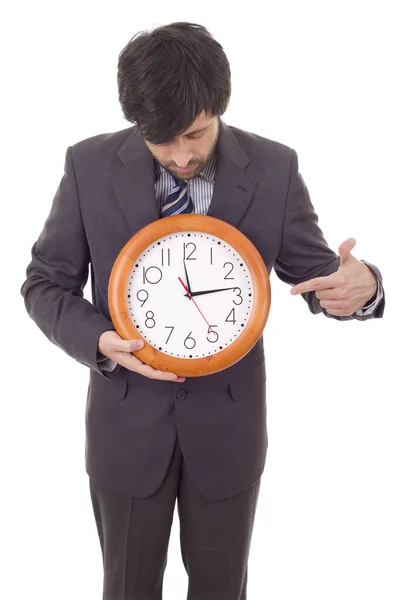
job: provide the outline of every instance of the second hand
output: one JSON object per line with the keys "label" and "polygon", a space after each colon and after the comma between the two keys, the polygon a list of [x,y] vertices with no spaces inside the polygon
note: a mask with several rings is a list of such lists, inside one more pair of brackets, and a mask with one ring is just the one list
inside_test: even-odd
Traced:
{"label": "second hand", "polygon": [[179,280],[182,285],[186,291],[188,295],[190,300],[193,302],[203,318],[206,322],[209,328],[208,334],[209,333],[217,333],[213,331],[211,327],[201,310],[198,306],[195,300],[194,300],[187,287],[184,283],[180,277],[178,277]]}

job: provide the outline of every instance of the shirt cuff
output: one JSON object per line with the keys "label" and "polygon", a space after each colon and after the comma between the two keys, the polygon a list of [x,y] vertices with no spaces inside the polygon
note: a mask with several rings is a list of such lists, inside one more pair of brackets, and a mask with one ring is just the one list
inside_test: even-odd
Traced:
{"label": "shirt cuff", "polygon": [[97,356],[97,362],[100,370],[109,372],[114,370],[116,367],[118,363],[106,357],[100,353],[98,353]]}
{"label": "shirt cuff", "polygon": [[369,304],[364,306],[356,311],[355,313],[357,316],[361,316],[368,315],[374,312],[375,309],[379,303],[383,296],[383,292],[381,283],[380,282],[378,278],[377,280],[377,287],[376,296],[375,300],[371,300]]}

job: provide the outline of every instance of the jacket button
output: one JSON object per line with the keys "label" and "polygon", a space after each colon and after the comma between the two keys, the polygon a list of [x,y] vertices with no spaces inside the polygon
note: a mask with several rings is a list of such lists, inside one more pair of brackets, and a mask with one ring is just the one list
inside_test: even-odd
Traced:
{"label": "jacket button", "polygon": [[176,396],[179,400],[183,400],[186,396],[186,394],[185,390],[182,389],[177,392]]}

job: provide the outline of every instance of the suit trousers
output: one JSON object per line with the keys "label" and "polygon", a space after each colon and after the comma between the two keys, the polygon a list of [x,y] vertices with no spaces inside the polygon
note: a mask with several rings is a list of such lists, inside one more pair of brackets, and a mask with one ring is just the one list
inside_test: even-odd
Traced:
{"label": "suit trousers", "polygon": [[221,500],[213,501],[202,496],[194,485],[187,470],[178,437],[168,470],[161,485],[153,495],[143,498],[136,498],[99,487],[90,477],[89,481],[91,498],[103,559],[104,578],[103,583],[103,600],[161,600],[164,573],[167,563],[167,553],[176,500],[179,515],[181,553],[184,567],[188,575],[188,587],[187,600],[246,600],[249,552],[261,478],[249,488],[233,496]]}

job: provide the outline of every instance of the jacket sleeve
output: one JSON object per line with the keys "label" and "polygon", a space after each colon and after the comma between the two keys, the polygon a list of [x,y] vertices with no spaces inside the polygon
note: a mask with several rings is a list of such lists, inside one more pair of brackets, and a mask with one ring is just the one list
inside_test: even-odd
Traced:
{"label": "jacket sleeve", "polygon": [[26,279],[21,288],[27,312],[50,341],[79,362],[91,368],[104,377],[97,361],[97,348],[100,335],[105,331],[115,329],[113,323],[102,314],[82,295],[88,278],[90,254],[81,215],[73,162],[72,147],[68,147],[65,158],[64,173],[54,198],[51,209],[43,228],[31,251],[31,261],[26,268]]}
{"label": "jacket sleeve", "polygon": [[[314,210],[307,187],[298,169],[298,158],[296,152],[292,149],[292,155],[289,179],[286,199],[285,214],[280,250],[274,264],[274,268],[277,275],[281,280],[293,286],[313,278],[332,274],[338,270],[340,263],[340,258],[334,251],[330,249],[318,224],[318,217]],[[371,270],[380,284],[380,299],[372,311],[357,311],[351,315],[345,316],[333,315],[329,313],[322,307],[314,291],[301,294],[313,315],[322,312],[325,316],[339,320],[366,320],[372,318],[382,317],[384,311],[385,299],[381,274],[378,268],[370,262],[363,261]]]}

